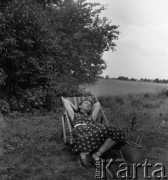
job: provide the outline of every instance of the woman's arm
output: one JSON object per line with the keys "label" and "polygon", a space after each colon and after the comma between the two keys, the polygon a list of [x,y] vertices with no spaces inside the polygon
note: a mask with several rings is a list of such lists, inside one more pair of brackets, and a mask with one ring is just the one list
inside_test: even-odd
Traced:
{"label": "woman's arm", "polygon": [[78,111],[78,107],[77,107],[72,103],[69,101],[70,105],[74,111]]}
{"label": "woman's arm", "polygon": [[76,112],[77,108],[77,107],[71,103],[71,102],[66,99],[62,97],[61,97],[64,107],[67,112],[69,116],[72,121],[74,120],[74,109]]}
{"label": "woman's arm", "polygon": [[101,103],[97,102],[93,105],[92,110],[92,117],[95,122],[96,120],[100,110],[100,104]]}

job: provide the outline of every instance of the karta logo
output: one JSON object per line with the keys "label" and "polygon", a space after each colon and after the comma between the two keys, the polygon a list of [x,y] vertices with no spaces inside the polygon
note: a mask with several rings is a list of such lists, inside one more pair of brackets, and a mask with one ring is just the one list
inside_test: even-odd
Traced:
{"label": "karta logo", "polygon": [[112,170],[114,166],[116,167],[115,161],[116,160],[111,158],[109,162],[108,163],[106,159],[100,159],[97,161],[96,162],[96,168],[95,177],[98,179],[107,179],[107,173],[114,179],[127,179],[125,178],[132,179],[138,179],[138,171],[141,171],[143,174],[143,178],[146,179],[167,179],[167,178],[166,174],[165,176],[166,170],[165,166],[161,163],[155,163],[153,166],[151,162],[150,164],[146,158],[144,163],[132,163],[134,164],[121,163],[117,166],[117,170],[115,167],[115,170]]}

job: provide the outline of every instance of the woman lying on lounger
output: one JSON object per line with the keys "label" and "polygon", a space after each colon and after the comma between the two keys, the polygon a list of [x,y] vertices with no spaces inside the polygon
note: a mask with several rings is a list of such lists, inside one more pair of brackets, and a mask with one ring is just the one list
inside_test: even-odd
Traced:
{"label": "woman lying on lounger", "polygon": [[[79,105],[78,107],[77,107],[69,101],[66,99],[62,97],[62,101],[65,108],[70,118],[73,122],[74,128],[73,130],[76,136],[78,137],[74,147],[73,150],[76,153],[80,153],[80,161],[81,159],[83,165],[85,166],[89,165],[88,156],[89,155],[91,155],[92,159],[96,161],[97,160],[101,157],[103,153],[104,153],[118,143],[122,144],[123,143],[125,142],[125,136],[124,132],[120,129],[116,128],[109,124],[105,124],[95,123],[95,121],[98,115],[100,108],[100,103],[98,102],[93,105],[91,101],[87,100],[82,101]],[[80,115],[76,117],[74,111],[78,111]]]}

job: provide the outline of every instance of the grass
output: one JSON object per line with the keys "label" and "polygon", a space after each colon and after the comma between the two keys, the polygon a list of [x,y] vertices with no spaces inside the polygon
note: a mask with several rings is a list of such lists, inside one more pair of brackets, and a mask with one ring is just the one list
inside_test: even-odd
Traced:
{"label": "grass", "polygon": [[105,96],[109,95],[116,96],[134,94],[139,94],[148,92],[153,93],[158,93],[164,90],[168,89],[168,84],[155,83],[143,82],[138,81],[134,82],[130,81],[122,81],[110,79],[100,79],[95,85],[91,85],[86,87],[86,91],[88,91],[90,92],[96,96]]}
{"label": "grass", "polygon": [[[94,180],[95,169],[85,169],[79,166],[76,156],[73,155],[69,147],[64,145],[61,136],[61,120],[60,118],[64,110],[61,108],[54,113],[50,113],[46,115],[41,115],[19,114],[14,113],[4,118],[7,123],[9,132],[4,133],[4,156],[1,157],[0,166],[0,177],[6,179],[18,180],[22,179],[45,180]],[[167,110],[168,108],[168,101],[165,95],[148,94],[148,96],[142,94],[138,95],[134,95],[99,97],[99,99],[106,113],[107,118],[114,126],[126,128],[130,126],[131,119],[136,115],[137,128],[143,129],[145,135],[142,142],[144,154],[144,158],[148,158],[148,161],[154,164],[158,162],[163,163],[167,169],[168,165],[168,161],[166,157],[168,157],[168,144],[167,140],[168,136],[168,130],[158,129],[158,124],[160,124],[162,119],[168,120]],[[141,172],[138,179],[144,179]],[[154,167],[151,167],[150,172],[154,170]]]}

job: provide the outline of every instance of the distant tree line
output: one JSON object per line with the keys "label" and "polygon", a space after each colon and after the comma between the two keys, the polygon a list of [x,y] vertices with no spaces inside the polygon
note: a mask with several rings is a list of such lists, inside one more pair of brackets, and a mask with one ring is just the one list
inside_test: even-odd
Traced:
{"label": "distant tree line", "polygon": [[120,76],[117,78],[110,78],[109,75],[104,76],[106,77],[100,76],[98,76],[100,80],[101,79],[114,79],[126,81],[139,81],[148,82],[163,83],[168,83],[168,78],[167,80],[165,79],[161,79],[157,78],[153,79],[141,78],[140,80],[133,78],[129,78],[124,76]]}
{"label": "distant tree line", "polygon": [[145,79],[141,78],[140,81],[149,82],[162,83],[168,83],[168,78],[167,80],[165,79],[161,79],[157,78],[153,79],[155,80],[144,78]]}
{"label": "distant tree line", "polygon": [[130,80],[128,77],[120,76],[116,79],[120,80],[129,81],[136,81],[138,80],[134,78],[130,78]]}

